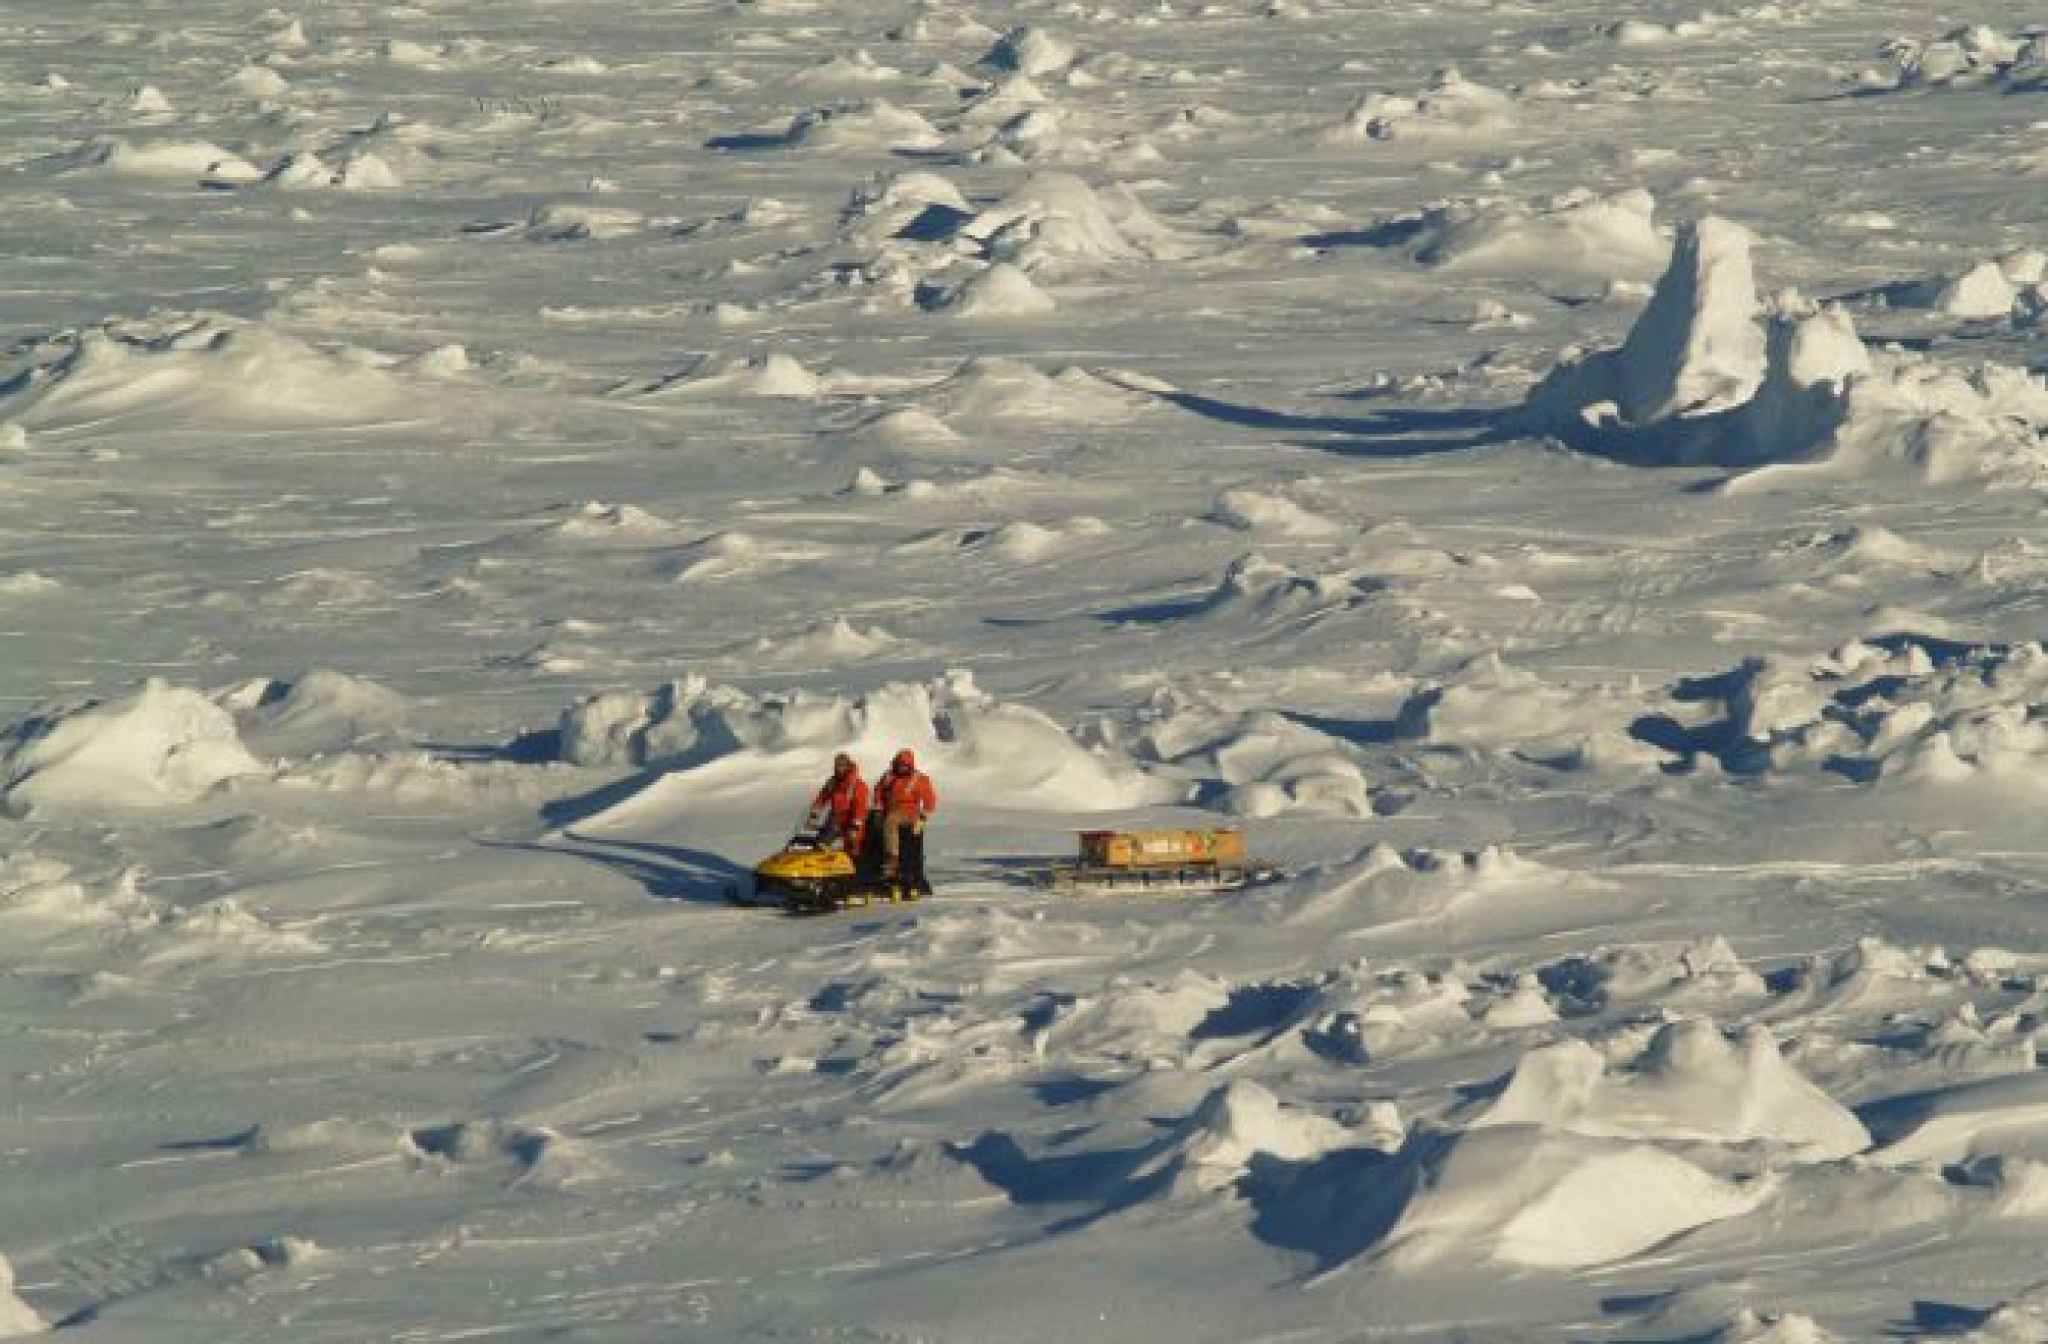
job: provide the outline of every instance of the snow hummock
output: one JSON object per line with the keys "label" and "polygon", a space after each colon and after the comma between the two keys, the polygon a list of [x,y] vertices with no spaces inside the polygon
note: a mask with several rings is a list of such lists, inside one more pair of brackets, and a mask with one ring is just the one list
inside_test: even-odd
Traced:
{"label": "snow hummock", "polygon": [[242,743],[230,713],[199,692],[152,678],[136,691],[108,699],[58,706],[12,724],[0,737],[0,799],[11,812],[84,807],[145,808],[193,802],[229,779],[260,773],[265,768]]}

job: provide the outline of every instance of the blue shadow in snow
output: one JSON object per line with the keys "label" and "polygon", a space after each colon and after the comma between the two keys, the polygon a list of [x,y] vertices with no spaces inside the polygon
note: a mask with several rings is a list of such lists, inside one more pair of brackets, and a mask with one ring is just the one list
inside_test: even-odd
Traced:
{"label": "blue shadow in snow", "polygon": [[1469,451],[1522,437],[1507,409],[1391,410],[1361,414],[1306,414],[1262,408],[1181,390],[1151,392],[1158,399],[1194,414],[1228,425],[1279,432],[1336,435],[1339,439],[1304,441],[1301,446],[1350,456],[1402,459]]}
{"label": "blue shadow in snow", "polygon": [[719,855],[686,847],[583,836],[569,831],[565,837],[572,843],[508,842],[483,842],[488,845],[580,859],[607,867],[642,885],[650,897],[659,900],[727,904],[734,888],[748,880],[751,870]]}

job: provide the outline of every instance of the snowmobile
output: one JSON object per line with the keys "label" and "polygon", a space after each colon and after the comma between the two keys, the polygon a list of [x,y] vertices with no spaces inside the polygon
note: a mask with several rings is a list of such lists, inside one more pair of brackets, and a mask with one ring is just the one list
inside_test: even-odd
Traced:
{"label": "snowmobile", "polygon": [[923,870],[922,836],[912,836],[897,874],[886,873],[880,811],[871,813],[859,855],[850,854],[826,833],[825,818],[816,808],[807,814],[785,846],[756,865],[752,875],[752,899],[747,904],[778,904],[792,913],[826,913],[845,908],[890,902],[913,901],[933,892]]}

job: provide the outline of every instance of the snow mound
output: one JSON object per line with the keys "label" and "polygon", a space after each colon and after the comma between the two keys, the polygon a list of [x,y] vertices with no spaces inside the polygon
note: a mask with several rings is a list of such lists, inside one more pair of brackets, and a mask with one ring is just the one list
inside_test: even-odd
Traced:
{"label": "snow mound", "polygon": [[535,207],[523,224],[507,229],[483,230],[493,234],[509,233],[527,241],[543,243],[568,243],[629,237],[645,228],[648,220],[641,212],[622,207],[559,202]]}
{"label": "snow mound", "polygon": [[1302,1014],[1303,1036],[1319,1055],[1347,1064],[1361,1065],[1421,1054],[1472,1033],[1472,990],[1458,975],[1403,966],[1381,968],[1360,964],[1344,968],[1319,989]]}
{"label": "snow mound", "polygon": [[1437,71],[1421,91],[1412,95],[1368,94],[1357,102],[1342,125],[1328,137],[1336,143],[1421,139],[1496,138],[1512,127],[1517,119],[1516,99],[1510,94],[1469,80],[1453,67]]}
{"label": "snow mound", "polygon": [[1124,759],[1088,751],[1047,715],[1025,706],[1001,703],[980,690],[965,670],[926,684],[891,683],[854,698],[801,690],[758,697],[696,676],[649,693],[613,692],[581,701],[562,716],[560,736],[562,759],[578,765],[629,766],[660,765],[681,773],[681,792],[747,787],[782,791],[823,771],[836,751],[847,751],[876,773],[898,748],[914,748],[945,798],[1021,805],[1054,805],[1065,811],[1104,811],[1165,801],[1173,790]]}
{"label": "snow mound", "polygon": [[1308,870],[1288,891],[1285,918],[1294,923],[1377,927],[1435,919],[1548,882],[1547,869],[1496,845],[1468,851],[1445,851],[1426,848],[1403,850],[1377,843],[1356,858]]}
{"label": "snow mound", "polygon": [[1532,1124],[1598,1137],[1729,1144],[1761,1139],[1783,1146],[1805,1160],[1826,1161],[1867,1149],[1871,1136],[1853,1114],[1804,1079],[1786,1063],[1765,1027],[1750,1025],[1731,1041],[1710,1021],[1695,1019],[1668,1023],[1657,1031],[1639,1057],[1617,1070],[1595,1046],[1574,1039],[1532,1050],[1518,1064],[1506,1089],[1473,1127]]}
{"label": "snow mound", "polygon": [[1042,86],[1027,75],[1012,73],[998,77],[970,99],[959,119],[962,126],[999,127],[1015,123],[1020,118],[1047,107],[1054,101]]}
{"label": "snow mound", "polygon": [[835,104],[801,114],[793,120],[781,140],[787,147],[829,152],[928,151],[944,147],[946,138],[921,114],[883,99],[863,99]]}
{"label": "snow mound", "polygon": [[797,543],[784,542],[739,530],[715,533],[684,546],[673,566],[673,580],[681,584],[720,583],[748,578],[821,558],[827,552]]}
{"label": "snow mound", "polygon": [[938,241],[974,216],[974,208],[953,181],[930,171],[914,171],[881,177],[853,193],[841,211],[840,224],[850,235],[872,246],[891,240]]}
{"label": "snow mound", "polygon": [[1749,466],[1811,462],[1841,474],[1904,467],[1932,483],[1976,475],[2038,482],[2048,470],[2038,446],[2041,425],[2048,425],[2048,381],[2019,370],[1991,365],[1964,375],[1907,352],[1887,352],[1880,360],[1860,342],[1846,314],[1786,296],[1760,335],[1747,232],[1709,218],[1687,225],[1651,300],[1620,348],[1566,358],[1530,392],[1522,414],[1526,427],[1581,448],[1638,463]]}
{"label": "snow mound", "polygon": [[387,1122],[335,1117],[327,1119],[293,1123],[267,1123],[257,1126],[238,1147],[241,1156],[253,1159],[307,1156],[346,1161],[385,1157],[407,1145],[406,1135],[397,1125]]}
{"label": "snow mound", "polygon": [[984,63],[992,67],[1030,77],[1041,77],[1056,74],[1073,65],[1076,59],[1075,48],[1063,38],[1042,28],[1027,25],[1014,28],[1000,37],[983,58]]}
{"label": "snow mound", "polygon": [[145,808],[193,802],[227,780],[263,772],[264,766],[243,746],[230,713],[199,692],[151,678],[141,689],[119,697],[58,707],[18,722],[0,733],[0,803],[15,814],[51,807]]}
{"label": "snow mound", "polygon": [[925,306],[963,318],[978,319],[1039,316],[1056,310],[1056,301],[1036,285],[1025,271],[1011,263],[997,262],[954,286],[934,292],[924,301]]}
{"label": "snow mound", "polygon": [[937,415],[917,407],[894,407],[864,417],[842,432],[843,436],[854,445],[893,450],[914,451],[942,448],[964,442],[964,437]]}
{"label": "snow mound", "polygon": [[808,663],[823,667],[870,659],[900,650],[903,641],[879,627],[861,629],[841,616],[814,625],[792,637],[780,639],[761,638],[754,646],[757,652],[783,663]]}
{"label": "snow mound", "polygon": [[263,1273],[305,1266],[320,1259],[325,1253],[316,1243],[302,1238],[281,1236],[266,1239],[256,1245],[241,1247],[209,1257],[200,1264],[200,1272],[210,1282],[217,1284],[241,1284]]}
{"label": "snow mound", "polygon": [[262,172],[245,159],[207,141],[134,141],[109,137],[95,140],[57,159],[59,170],[68,174],[149,180],[170,180],[201,184],[240,185],[260,180]]}
{"label": "snow mound", "polygon": [[1886,1103],[1883,1121],[1892,1133],[1888,1141],[1869,1155],[1871,1162],[1891,1166],[1955,1164],[1997,1158],[2048,1161],[2048,1078],[2032,1070],[2018,1075],[1977,1080]]}
{"label": "snow mound", "polygon": [[1277,622],[1313,622],[1363,603],[1380,588],[1375,581],[1345,569],[1321,573],[1300,569],[1253,551],[1231,562],[1214,590],[1198,604],[1194,614],[1244,617],[1261,624]]}
{"label": "snow mound", "polygon": [[1164,982],[1119,977],[1097,993],[1080,995],[1061,1007],[1043,1030],[1043,1051],[1056,1051],[1061,1059],[1118,1063],[1157,1063],[1174,1067],[1186,1062],[1196,1029],[1231,1002],[1227,985],[1193,970],[1184,970]]}
{"label": "snow mound", "polygon": [[[1296,814],[1365,818],[1374,814],[1371,787],[1362,767],[1329,738],[1280,715],[1259,711],[1219,722],[1202,739],[1180,751],[1169,761],[1175,772],[1196,777],[1202,798],[1223,813],[1254,819]],[[1184,739],[1192,726],[1184,721],[1171,729]]]}
{"label": "snow mound", "polygon": [[1536,1268],[1569,1269],[1610,1262],[1640,1252],[1687,1231],[1749,1212],[1759,1194],[1714,1176],[1694,1164],[1650,1144],[1591,1137],[1549,1128],[1505,1125],[1474,1130],[1404,1154],[1414,1192],[1387,1237],[1385,1258],[1397,1268],[1471,1259]]}
{"label": "snow mound", "polygon": [[1350,530],[1342,523],[1313,512],[1287,496],[1248,488],[1233,488],[1220,494],[1209,516],[1213,520],[1229,528],[1291,540],[1325,540],[1342,535]]}
{"label": "snow mound", "polygon": [[1539,969],[1538,980],[1572,1012],[1590,1012],[1631,1005],[1661,1005],[1680,1008],[1692,1003],[1704,1008],[1724,1008],[1737,1001],[1762,1002],[1769,994],[1765,980],[1739,958],[1723,937],[1714,935],[1683,945],[1641,944],[1575,956]]}
{"label": "snow mound", "polygon": [[1038,421],[1093,421],[1128,418],[1154,407],[1154,400],[1128,391],[1087,370],[1073,365],[1048,373],[1025,361],[999,356],[981,356],[963,362],[953,372],[916,393],[918,404],[950,420],[969,422]]}
{"label": "snow mound", "polygon": [[1935,40],[1900,38],[1887,45],[1885,52],[1892,66],[1889,71],[1866,70],[1859,78],[1860,87],[1869,92],[1891,92],[1920,89],[1931,90],[1987,89],[2013,93],[2039,91],[2048,87],[2048,35],[2034,29],[2025,34],[2010,34],[1986,24],[1958,28]]}
{"label": "snow mound", "polygon": [[1035,565],[1073,554],[1078,544],[1114,534],[1114,528],[1098,518],[1079,516],[1050,527],[1021,519],[995,527],[941,532],[894,547],[897,554],[924,555],[969,554],[994,557],[1008,565]]}
{"label": "snow mound", "polygon": [[4,1256],[0,1256],[0,1338],[17,1337],[40,1333],[48,1329],[47,1323],[15,1293],[15,1275],[11,1265]]}
{"label": "snow mound", "polygon": [[193,953],[227,945],[243,951],[275,954],[316,953],[327,950],[325,944],[307,934],[278,927],[231,898],[222,898],[189,907],[166,910],[160,927],[167,933],[181,933],[196,941],[197,946],[175,947],[152,960],[174,962],[188,959]]}
{"label": "snow mound", "polygon": [[591,499],[573,507],[567,517],[545,528],[546,534],[570,543],[654,543],[672,540],[676,531],[676,523],[632,504],[610,504]]}
{"label": "snow mound", "polygon": [[663,379],[645,390],[647,396],[745,396],[807,398],[818,396],[822,389],[821,380],[793,357],[781,352],[769,352],[704,370]]}
{"label": "snow mound", "polygon": [[1739,1280],[1680,1290],[1658,1296],[1653,1307],[1632,1321],[1628,1334],[1630,1339],[1700,1344],[1838,1344],[1838,1337],[1821,1329],[1811,1318],[1795,1312],[1759,1311],[1747,1301],[1751,1286]]}
{"label": "snow mound", "polygon": [[[147,923],[152,916],[136,892],[137,873],[125,872],[103,891],[89,886],[67,863],[26,851],[15,851],[0,859],[0,918],[50,929],[125,923]],[[12,936],[20,937],[18,924]]]}
{"label": "snow mound", "polygon": [[1656,274],[1670,260],[1671,248],[1654,224],[1655,200],[1647,191],[1635,190],[1604,197],[1581,190],[1532,206],[1520,202],[1495,200],[1460,201],[1434,207],[1386,226],[1392,235],[1404,238],[1407,251],[1420,263],[1455,271],[1597,278],[1644,277]]}
{"label": "snow mound", "polygon": [[585,1144],[545,1127],[529,1127],[495,1119],[411,1130],[400,1145],[412,1158],[426,1168],[522,1182],[548,1188],[561,1188],[601,1176],[605,1165]]}
{"label": "snow mound", "polygon": [[1229,1188],[1245,1177],[1255,1158],[1268,1157],[1287,1162],[1307,1162],[1356,1141],[1348,1128],[1326,1117],[1287,1108],[1266,1088],[1249,1080],[1236,1080],[1214,1089],[1156,1150],[1130,1174],[1138,1182],[1166,1177],[1172,1185],[1209,1193]]}
{"label": "snow mound", "polygon": [[879,64],[867,50],[857,50],[852,53],[835,55],[806,68],[795,75],[792,82],[802,87],[835,88],[867,86],[901,81],[907,78],[902,70]]}
{"label": "snow mound", "polygon": [[242,738],[252,749],[272,758],[299,757],[329,752],[391,746],[406,739],[411,708],[406,698],[376,683],[327,669],[314,669],[292,682],[266,679],[247,684],[223,697],[223,703],[236,712]]}
{"label": "snow mound", "polygon": [[1632,692],[1604,687],[1560,686],[1487,652],[1460,668],[1451,677],[1417,691],[1403,706],[1397,723],[1404,735],[1437,744],[1462,746],[1518,756],[1565,769],[1611,766],[1655,768],[1665,761],[1665,755],[1629,736],[1629,727],[1643,712],[1643,701]]}
{"label": "snow mound", "polygon": [[317,349],[271,326],[212,315],[116,322],[55,336],[31,349],[24,369],[0,384],[0,413],[36,431],[121,421],[155,422],[182,429],[205,425],[276,428],[336,426],[418,415],[421,398],[387,359],[356,348]]}
{"label": "snow mound", "polygon": [[1966,320],[2010,317],[2020,302],[2021,289],[1995,260],[1981,260],[1966,270],[1907,290],[1902,296],[1906,303],[1927,308],[1943,315]]}
{"label": "snow mound", "polygon": [[954,236],[974,246],[989,261],[1009,261],[1031,273],[1055,273],[1126,261],[1183,259],[1194,251],[1190,244],[1144,208],[1121,183],[1098,190],[1076,175],[1055,172],[1036,175],[1004,199],[960,224]]}
{"label": "snow mound", "polygon": [[252,63],[242,67],[223,81],[226,86],[238,92],[261,98],[280,98],[289,91],[290,85],[283,75],[268,66]]}

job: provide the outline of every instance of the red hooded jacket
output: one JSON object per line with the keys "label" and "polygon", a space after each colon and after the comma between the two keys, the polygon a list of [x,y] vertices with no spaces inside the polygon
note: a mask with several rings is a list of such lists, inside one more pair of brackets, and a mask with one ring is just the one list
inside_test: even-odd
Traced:
{"label": "red hooded jacket", "polygon": [[877,788],[877,803],[885,815],[908,815],[921,821],[935,812],[937,804],[936,791],[929,777],[916,769],[914,754],[906,748],[893,759],[890,772],[883,777]]}
{"label": "red hooded jacket", "polygon": [[843,772],[836,772],[819,791],[813,802],[813,808],[825,810],[831,827],[835,832],[856,837],[865,826],[869,809],[870,790],[856,766],[850,766]]}

